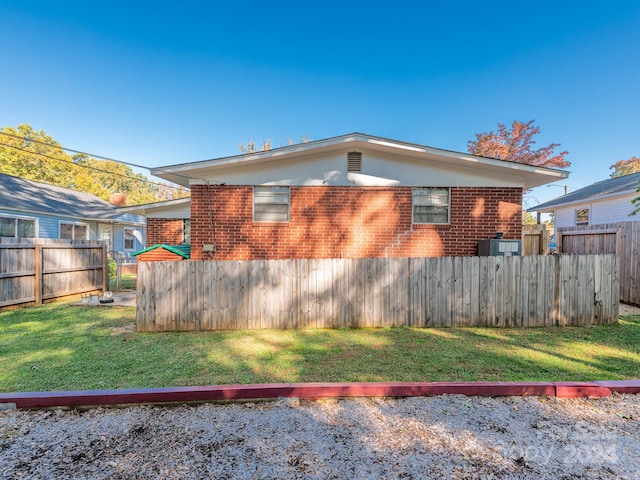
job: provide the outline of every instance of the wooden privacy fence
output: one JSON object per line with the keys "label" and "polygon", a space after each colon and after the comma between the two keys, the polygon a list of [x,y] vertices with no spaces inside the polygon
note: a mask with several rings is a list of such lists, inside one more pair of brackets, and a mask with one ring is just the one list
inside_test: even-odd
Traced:
{"label": "wooden privacy fence", "polygon": [[521,327],[606,324],[618,322],[618,261],[615,255],[581,256],[394,258],[155,262],[141,262],[138,266],[137,332],[161,331],[290,328],[384,327],[513,326]]}
{"label": "wooden privacy fence", "polygon": [[558,252],[566,254],[618,254],[620,261],[620,301],[631,304],[640,305],[640,283],[639,279],[640,263],[639,249],[640,245],[640,221],[605,224],[565,227],[557,229]]}
{"label": "wooden privacy fence", "polygon": [[522,226],[522,248],[521,250],[523,255],[547,255],[549,252],[549,231],[546,224],[536,224],[534,225],[528,224]]}
{"label": "wooden privacy fence", "polygon": [[107,252],[105,243],[94,241],[79,242],[47,240],[32,240],[8,241],[4,239],[0,244],[0,308],[19,305],[39,304],[72,295],[101,290],[105,292],[108,287]]}

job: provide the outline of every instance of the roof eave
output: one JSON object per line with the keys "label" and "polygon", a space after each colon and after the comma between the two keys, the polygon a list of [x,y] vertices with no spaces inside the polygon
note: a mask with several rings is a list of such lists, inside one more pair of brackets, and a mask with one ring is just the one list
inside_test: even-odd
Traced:
{"label": "roof eave", "polygon": [[471,154],[440,149],[357,133],[353,133],[337,137],[307,143],[288,146],[266,151],[174,165],[151,169],[151,174],[188,187],[191,183],[215,181],[214,176],[207,173],[221,167],[242,164],[248,165],[293,156],[314,155],[342,149],[347,143],[352,143],[354,148],[362,147],[380,151],[398,153],[414,158],[435,157],[465,165],[476,164],[513,173],[522,179],[524,188],[528,189],[567,178],[570,172],[562,170],[530,165],[487,157],[476,156]]}
{"label": "roof eave", "polygon": [[566,201],[560,201],[562,197],[537,205],[526,210],[529,212],[535,211],[543,213],[551,213],[556,209],[562,207],[567,207],[567,206],[583,204],[587,202],[606,200],[610,198],[637,195],[637,190],[626,190],[628,191],[618,192],[610,194]]}
{"label": "roof eave", "polygon": [[144,212],[139,214],[144,215],[146,211],[159,208],[165,208],[178,205],[187,204],[191,202],[191,196],[178,199],[164,201],[145,204],[134,205],[122,207],[117,207],[116,211],[120,213],[129,213]]}

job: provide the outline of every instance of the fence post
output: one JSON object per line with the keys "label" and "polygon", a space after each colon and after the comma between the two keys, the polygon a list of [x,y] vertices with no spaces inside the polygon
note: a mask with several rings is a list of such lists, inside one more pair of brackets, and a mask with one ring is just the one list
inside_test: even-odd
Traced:
{"label": "fence post", "polygon": [[102,274],[103,279],[102,283],[103,285],[102,290],[103,294],[109,290],[109,275],[108,260],[108,256],[107,245],[103,243],[102,248],[102,270],[103,276]]}
{"label": "fence post", "polygon": [[36,242],[34,245],[34,285],[35,305],[42,305],[43,301],[42,299],[43,293],[43,257],[42,244]]}

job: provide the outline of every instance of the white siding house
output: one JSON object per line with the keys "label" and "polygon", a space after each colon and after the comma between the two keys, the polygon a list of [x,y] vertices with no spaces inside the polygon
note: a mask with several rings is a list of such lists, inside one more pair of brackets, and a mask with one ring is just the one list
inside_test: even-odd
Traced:
{"label": "white siding house", "polygon": [[529,212],[547,213],[554,214],[555,228],[583,225],[593,225],[640,220],[640,214],[631,215],[635,208],[631,201],[640,195],[637,190],[640,180],[640,172],[624,176],[612,178],[596,183],[528,209]]}

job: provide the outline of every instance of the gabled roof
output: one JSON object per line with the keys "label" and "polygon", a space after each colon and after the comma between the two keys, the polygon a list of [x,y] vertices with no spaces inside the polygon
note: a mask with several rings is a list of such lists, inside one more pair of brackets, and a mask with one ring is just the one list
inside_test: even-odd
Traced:
{"label": "gabled roof", "polygon": [[363,149],[389,155],[396,155],[420,161],[433,161],[446,163],[449,167],[475,169],[489,175],[507,175],[519,178],[526,189],[567,178],[569,172],[563,170],[540,167],[458,152],[368,135],[358,132],[326,139],[276,148],[270,150],[200,161],[178,164],[150,169],[152,174],[178,184],[187,186],[191,183],[213,179],[217,170],[234,166],[250,168],[258,164],[265,167],[272,161],[295,159],[330,154],[348,149]]}
{"label": "gabled roof", "polygon": [[137,256],[156,249],[163,249],[180,256],[186,259],[190,258],[190,244],[185,244],[174,246],[163,244],[157,244],[152,246],[148,247],[143,250],[136,252],[131,255]]}
{"label": "gabled roof", "polygon": [[0,174],[0,209],[36,214],[42,214],[69,217],[80,219],[113,219],[120,214],[117,207],[91,194],[4,174]]}
{"label": "gabled roof", "polygon": [[583,202],[586,200],[595,200],[615,196],[625,195],[633,193],[637,191],[640,180],[640,173],[634,173],[623,176],[611,178],[598,182],[543,203],[528,209],[528,211],[541,211],[548,210],[559,206]]}

